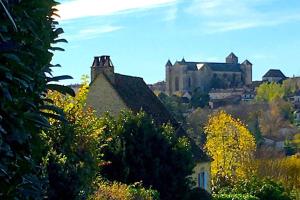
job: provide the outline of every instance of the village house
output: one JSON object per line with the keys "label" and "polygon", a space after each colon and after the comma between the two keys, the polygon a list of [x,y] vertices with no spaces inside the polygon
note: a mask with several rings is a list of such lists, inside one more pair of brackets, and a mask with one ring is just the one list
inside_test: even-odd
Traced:
{"label": "village house", "polygon": [[271,69],[263,76],[262,80],[268,82],[273,82],[277,83],[281,82],[287,78],[282,72],[281,70],[277,69]]}
{"label": "village house", "polygon": [[[109,56],[102,56],[98,57],[95,57],[91,68],[91,81],[87,98],[87,105],[95,109],[97,115],[101,116],[103,113],[108,112],[115,116],[119,114],[121,110],[127,109],[136,113],[142,110],[152,117],[157,125],[161,125],[166,123],[170,123],[175,128],[177,136],[187,136],[185,132],[180,125],[168,111],[161,102],[149,88],[143,80],[142,78],[119,74],[114,72],[114,66]],[[210,165],[211,161],[209,157],[190,139],[192,147],[194,158],[197,163],[194,172],[191,176],[197,184],[197,187],[200,187],[210,191]]]}

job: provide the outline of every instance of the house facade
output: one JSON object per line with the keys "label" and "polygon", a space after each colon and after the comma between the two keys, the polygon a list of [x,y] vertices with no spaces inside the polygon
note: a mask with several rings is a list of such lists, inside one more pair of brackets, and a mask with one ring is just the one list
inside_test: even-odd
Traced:
{"label": "house facade", "polygon": [[[143,80],[142,78],[129,76],[120,74],[114,72],[114,67],[109,56],[101,56],[99,57],[95,57],[91,69],[91,82],[89,88],[89,92],[87,96],[87,105],[93,108],[98,116],[102,116],[106,112],[110,112],[113,116],[117,116],[122,110],[130,110],[136,113],[142,110],[152,117],[157,125],[161,125],[166,123],[170,123],[176,131],[176,135],[179,137],[184,135],[187,136],[185,132],[177,121],[173,117],[161,102],[149,88]],[[197,184],[195,187],[201,187],[210,192],[210,166],[211,160],[190,138],[194,158],[197,164],[192,175],[191,176]]]}
{"label": "house facade", "polygon": [[268,82],[273,82],[277,83],[281,82],[287,78],[282,72],[281,70],[277,69],[271,69],[263,76],[262,80]]}

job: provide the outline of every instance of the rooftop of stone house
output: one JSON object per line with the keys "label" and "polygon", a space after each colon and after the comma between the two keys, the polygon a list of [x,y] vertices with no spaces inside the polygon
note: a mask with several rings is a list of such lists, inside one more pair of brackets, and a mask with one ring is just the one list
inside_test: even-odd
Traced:
{"label": "rooftop of stone house", "polygon": [[[113,82],[104,72],[103,74],[106,79],[112,86],[116,91],[129,109],[130,109],[134,112],[138,112],[142,110],[153,118],[156,124],[160,125],[170,123],[175,129],[178,137],[185,136],[189,138],[185,131],[163,104],[155,95],[147,85],[142,78],[138,77],[129,76],[116,73],[113,74]],[[190,140],[194,157],[197,160],[205,161],[209,161],[210,159],[195,143],[192,139],[188,139]]]}
{"label": "rooftop of stone house", "polygon": [[286,78],[286,77],[282,72],[281,70],[277,69],[271,69],[262,77],[266,78],[267,77],[275,77],[282,78]]}

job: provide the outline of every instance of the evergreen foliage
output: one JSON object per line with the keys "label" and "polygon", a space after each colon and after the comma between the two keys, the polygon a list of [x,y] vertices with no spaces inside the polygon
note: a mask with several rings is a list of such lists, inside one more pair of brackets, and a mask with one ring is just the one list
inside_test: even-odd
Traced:
{"label": "evergreen foliage", "polygon": [[0,11],[0,199],[27,199],[29,198],[40,199],[44,197],[44,181],[41,180],[41,169],[35,159],[35,146],[38,142],[38,133],[44,128],[49,126],[47,119],[50,115],[41,111],[46,109],[54,111],[50,117],[59,117],[59,110],[51,105],[51,101],[45,105],[48,100],[46,97],[47,89],[59,90],[60,92],[73,94],[72,90],[64,86],[53,84],[53,82],[72,77],[67,76],[53,77],[51,68],[59,66],[50,64],[54,51],[63,49],[53,46],[60,42],[67,42],[59,37],[63,30],[57,27],[57,23],[53,17],[56,11],[53,7],[58,3],[52,0],[44,0],[34,1],[28,0],[8,1],[0,0]]}
{"label": "evergreen foliage", "polygon": [[190,103],[193,108],[199,108],[197,107],[203,108],[207,106],[208,106],[209,100],[210,100],[209,96],[207,92],[202,92],[198,90],[195,90],[192,96],[191,101]]}
{"label": "evergreen foliage", "polygon": [[129,184],[141,181],[145,187],[151,187],[159,192],[161,199],[165,200],[172,199],[182,199],[183,195],[188,191],[189,185],[189,179],[186,177],[191,174],[194,165],[192,159],[191,148],[187,139],[183,137],[177,138],[172,127],[169,126],[157,127],[151,119],[143,112],[134,115],[132,112],[125,111],[120,114],[119,119],[115,120],[109,116],[105,116],[103,123],[103,135],[111,139],[110,144],[104,148],[104,159],[110,162],[108,165],[104,166],[102,172],[103,176],[113,181],[114,180]]}

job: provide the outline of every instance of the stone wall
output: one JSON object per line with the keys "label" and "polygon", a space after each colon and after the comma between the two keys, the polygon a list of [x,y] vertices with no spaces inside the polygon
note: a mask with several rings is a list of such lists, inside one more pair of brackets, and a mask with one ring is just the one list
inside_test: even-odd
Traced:
{"label": "stone wall", "polygon": [[198,162],[195,167],[191,176],[192,180],[196,183],[194,187],[199,187],[199,180],[198,180],[200,172],[205,172],[207,175],[207,179],[206,181],[207,185],[206,190],[209,192],[211,192],[211,162]]}
{"label": "stone wall", "polygon": [[91,83],[87,97],[87,106],[90,106],[95,109],[97,115],[100,116],[107,111],[114,116],[117,116],[121,110],[127,109],[126,105],[103,74],[99,74],[93,82]]}

